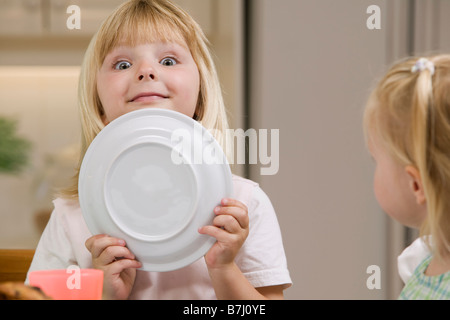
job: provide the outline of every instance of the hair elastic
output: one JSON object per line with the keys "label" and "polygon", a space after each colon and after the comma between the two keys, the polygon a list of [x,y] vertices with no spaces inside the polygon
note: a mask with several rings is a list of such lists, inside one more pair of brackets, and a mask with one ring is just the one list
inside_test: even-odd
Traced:
{"label": "hair elastic", "polygon": [[422,58],[418,59],[414,66],[410,69],[412,73],[421,72],[427,69],[431,74],[431,76],[433,76],[435,72],[435,68],[434,63],[429,60],[426,58]]}

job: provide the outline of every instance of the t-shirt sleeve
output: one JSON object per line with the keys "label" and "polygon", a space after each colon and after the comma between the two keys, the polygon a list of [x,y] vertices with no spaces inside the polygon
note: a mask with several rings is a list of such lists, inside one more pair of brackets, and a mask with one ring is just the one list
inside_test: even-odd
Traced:
{"label": "t-shirt sleeve", "polygon": [[[37,245],[33,259],[28,272],[36,270],[61,269],[64,269],[71,265],[77,265],[73,248],[67,226],[67,218],[65,212],[65,208],[60,201],[56,200],[54,202],[55,207]],[[28,282],[28,278],[27,276],[26,282]]]}
{"label": "t-shirt sleeve", "polygon": [[247,204],[249,215],[249,234],[244,244],[238,254],[235,260],[240,269],[244,275],[254,287],[260,287],[281,285],[285,288],[289,287],[292,283],[289,273],[279,225],[273,206],[269,198],[259,186],[255,186],[252,191],[249,201]]}

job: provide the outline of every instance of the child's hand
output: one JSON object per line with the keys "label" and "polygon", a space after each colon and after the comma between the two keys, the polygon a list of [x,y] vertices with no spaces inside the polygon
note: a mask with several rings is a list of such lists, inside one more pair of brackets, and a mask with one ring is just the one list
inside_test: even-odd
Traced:
{"label": "child's hand", "polygon": [[217,239],[217,241],[204,257],[208,268],[218,268],[231,265],[234,261],[235,257],[245,241],[249,232],[249,226],[248,209],[243,203],[237,200],[228,198],[226,199],[222,199],[221,206],[217,206],[214,210],[216,216],[213,221],[213,226],[204,226],[199,229],[199,233],[209,235]]}
{"label": "child's hand", "polygon": [[125,241],[105,235],[95,235],[88,239],[85,244],[92,256],[93,267],[97,269],[103,270],[104,274],[103,297],[106,299],[127,299],[134,284],[136,273],[136,268],[140,268],[141,264],[126,246]]}

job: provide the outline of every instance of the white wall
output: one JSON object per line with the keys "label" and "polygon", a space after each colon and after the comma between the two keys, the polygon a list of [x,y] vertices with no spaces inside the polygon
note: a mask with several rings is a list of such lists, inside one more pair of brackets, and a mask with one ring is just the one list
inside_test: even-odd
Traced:
{"label": "white wall", "polygon": [[[364,105],[373,81],[384,69],[386,61],[386,36],[389,31],[384,23],[381,30],[367,30],[367,6],[377,3],[385,13],[387,1],[363,0],[303,0],[254,0],[253,21],[251,116],[253,128],[280,129],[280,170],[274,176],[261,176],[257,166],[252,166],[252,178],[258,181],[271,199],[279,216],[290,272],[295,285],[286,291],[287,299],[378,299],[387,297],[386,217],[377,204],[372,191],[373,165],[365,147],[362,128],[362,114]],[[369,290],[366,285],[367,276],[366,270],[369,265],[377,265],[381,268],[382,286],[380,290]]]}

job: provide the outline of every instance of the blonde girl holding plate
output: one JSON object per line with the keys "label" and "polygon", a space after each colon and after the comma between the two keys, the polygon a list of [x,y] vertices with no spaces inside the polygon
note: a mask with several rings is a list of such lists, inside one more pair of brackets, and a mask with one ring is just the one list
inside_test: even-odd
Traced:
{"label": "blonde girl holding plate", "polygon": [[[269,199],[256,183],[233,175],[235,195],[234,199],[223,199],[220,205],[215,208],[213,225],[200,227],[199,233],[214,237],[217,241],[203,258],[184,268],[168,272],[150,272],[139,270],[141,264],[123,240],[107,235],[90,235],[83,218],[78,200],[78,173],[72,187],[66,190],[63,196],[54,201],[55,207],[48,225],[41,238],[30,270],[65,268],[73,264],[86,268],[92,267],[104,270],[104,298],[112,299],[283,299],[283,290],[291,284],[277,219]],[[209,52],[206,39],[198,24],[184,11],[169,1],[161,0],[132,0],[123,4],[106,19],[88,47],[81,70],[79,86],[79,103],[82,125],[82,143],[81,160],[95,137],[108,123],[133,110],[156,107],[176,111],[188,116],[217,133],[227,132],[228,124],[220,86],[213,61]],[[217,134],[216,138],[226,151],[223,135]]]}

